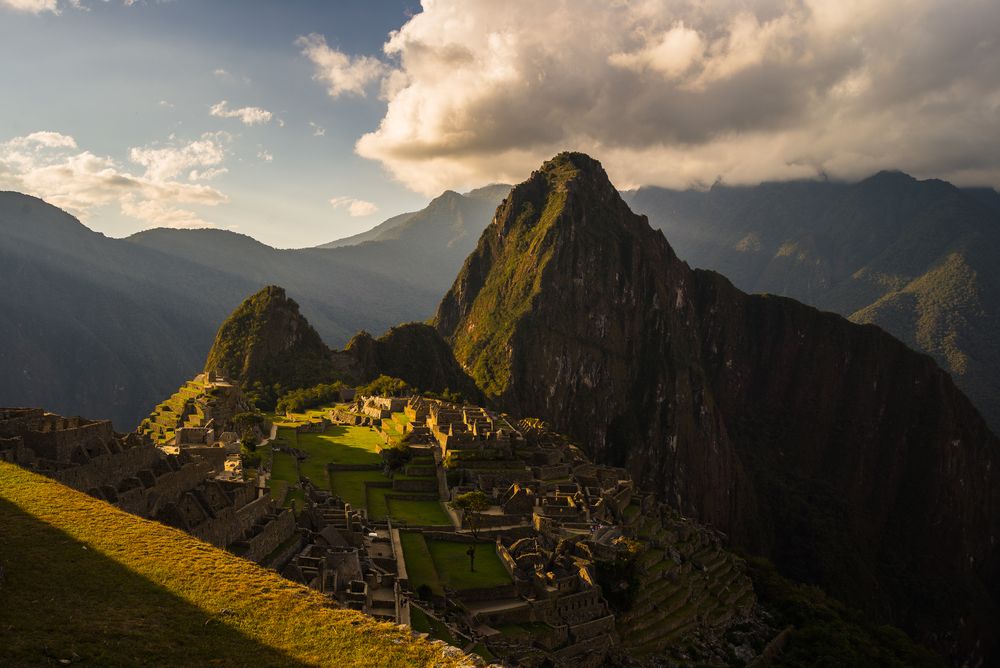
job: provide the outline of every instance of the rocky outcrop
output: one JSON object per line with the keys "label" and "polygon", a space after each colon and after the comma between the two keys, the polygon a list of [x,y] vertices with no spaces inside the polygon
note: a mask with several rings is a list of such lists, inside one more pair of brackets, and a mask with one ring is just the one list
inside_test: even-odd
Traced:
{"label": "rocky outcrop", "polygon": [[916,353],[875,326],[860,326],[785,298],[745,295],[718,273],[693,270],[679,260],[662,234],[628,209],[598,163],[583,154],[560,154],[509,194],[440,306],[435,323],[460,362],[492,400],[511,413],[540,416],[588,446],[599,461],[627,466],[639,484],[656,490],[680,510],[728,533],[738,545],[772,558],[785,573],[815,583],[880,618],[897,623],[938,648],[964,660],[991,654],[997,622],[1000,491],[995,472],[1000,444],[972,405],[930,357]]}

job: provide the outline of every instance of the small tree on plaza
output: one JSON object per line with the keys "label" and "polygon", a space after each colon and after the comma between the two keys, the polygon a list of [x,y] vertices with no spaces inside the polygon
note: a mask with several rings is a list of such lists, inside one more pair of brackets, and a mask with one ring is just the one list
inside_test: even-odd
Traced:
{"label": "small tree on plaza", "polygon": [[472,533],[474,538],[478,539],[479,522],[479,518],[478,514],[488,509],[491,505],[488,496],[483,492],[478,490],[459,495],[450,503],[453,508],[462,512],[463,519],[463,523],[468,525]]}

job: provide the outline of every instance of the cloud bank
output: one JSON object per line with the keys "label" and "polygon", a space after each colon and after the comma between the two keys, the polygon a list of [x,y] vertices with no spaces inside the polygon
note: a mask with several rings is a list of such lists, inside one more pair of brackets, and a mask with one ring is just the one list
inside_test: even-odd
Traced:
{"label": "cloud bank", "polygon": [[224,133],[207,133],[197,140],[184,143],[173,139],[162,145],[131,148],[129,161],[145,170],[140,174],[133,173],[113,159],[80,149],[73,137],[56,132],[40,131],[0,143],[0,189],[9,189],[37,196],[85,220],[95,207],[118,204],[123,214],[157,226],[176,227],[204,227],[212,225],[181,205],[215,206],[229,201],[227,195],[203,182],[226,171],[222,166],[229,137]]}
{"label": "cloud bank", "polygon": [[884,0],[764,0],[747,2],[648,0],[509,1],[501,6],[487,0],[425,0],[423,10],[388,37],[383,62],[349,56],[328,47],[323,37],[313,34],[298,41],[332,96],[363,93],[367,84],[379,78],[387,109],[376,129],[357,140],[356,153],[382,163],[398,180],[425,194],[491,182],[520,180],[542,160],[563,149],[583,150],[601,159],[618,185],[655,184],[677,187],[709,184],[720,178],[730,184],[813,177],[859,178],[882,168],[901,168],[917,175],[1000,186],[1000,4],[992,0]]}

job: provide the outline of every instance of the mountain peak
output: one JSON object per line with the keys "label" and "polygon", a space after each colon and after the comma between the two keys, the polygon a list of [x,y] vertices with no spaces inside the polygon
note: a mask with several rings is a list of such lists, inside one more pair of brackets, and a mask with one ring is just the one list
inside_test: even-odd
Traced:
{"label": "mountain peak", "polygon": [[[942,583],[935,600],[949,600],[944,591],[961,591],[949,619],[972,618],[984,628],[994,628],[993,608],[965,605],[978,585],[974,569],[1000,574],[993,538],[998,532],[995,462],[1000,444],[969,402],[929,357],[917,354],[875,327],[864,327],[784,298],[743,294],[718,273],[690,269],[645,219],[628,208],[598,162],[580,153],[561,153],[511,191],[438,309],[435,326],[452,345],[457,360],[497,407],[513,414],[538,416],[581,442],[599,462],[626,467],[640,486],[655,490],[683,512],[725,531],[737,545],[770,557],[783,570],[824,586],[851,603],[873,610],[895,610],[915,628],[928,621],[909,593],[929,582]],[[927,556],[903,578],[892,565],[915,554]],[[990,512],[982,513],[970,499],[990,499]],[[831,520],[829,501],[817,489],[837,500],[837,520]],[[871,461],[880,461],[886,476],[869,474]],[[888,526],[900,528],[892,537],[881,531]]]}
{"label": "mountain peak", "polygon": [[326,379],[330,374],[329,356],[327,348],[316,331],[300,313],[298,304],[288,297],[282,287],[269,285],[244,300],[221,326],[206,361],[205,371],[221,371],[234,376],[245,386],[257,381],[280,382],[284,385],[308,385]]}

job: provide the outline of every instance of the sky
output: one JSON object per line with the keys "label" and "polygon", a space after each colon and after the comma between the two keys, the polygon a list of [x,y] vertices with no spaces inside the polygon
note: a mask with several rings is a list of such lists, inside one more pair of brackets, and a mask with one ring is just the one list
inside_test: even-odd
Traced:
{"label": "sky", "polygon": [[633,0],[451,0],[397,1],[0,0],[0,188],[32,193],[75,214],[92,229],[119,237],[152,227],[218,227],[246,234],[279,248],[311,246],[362,231],[397,213],[418,209],[446,189],[462,191],[490,183],[519,181],[560,150],[583,150],[600,159],[619,188],[654,185],[678,188],[809,178],[860,179],[881,169],[901,169],[921,178],[941,178],[963,185],[1000,186],[1000,4],[994,0]]}

